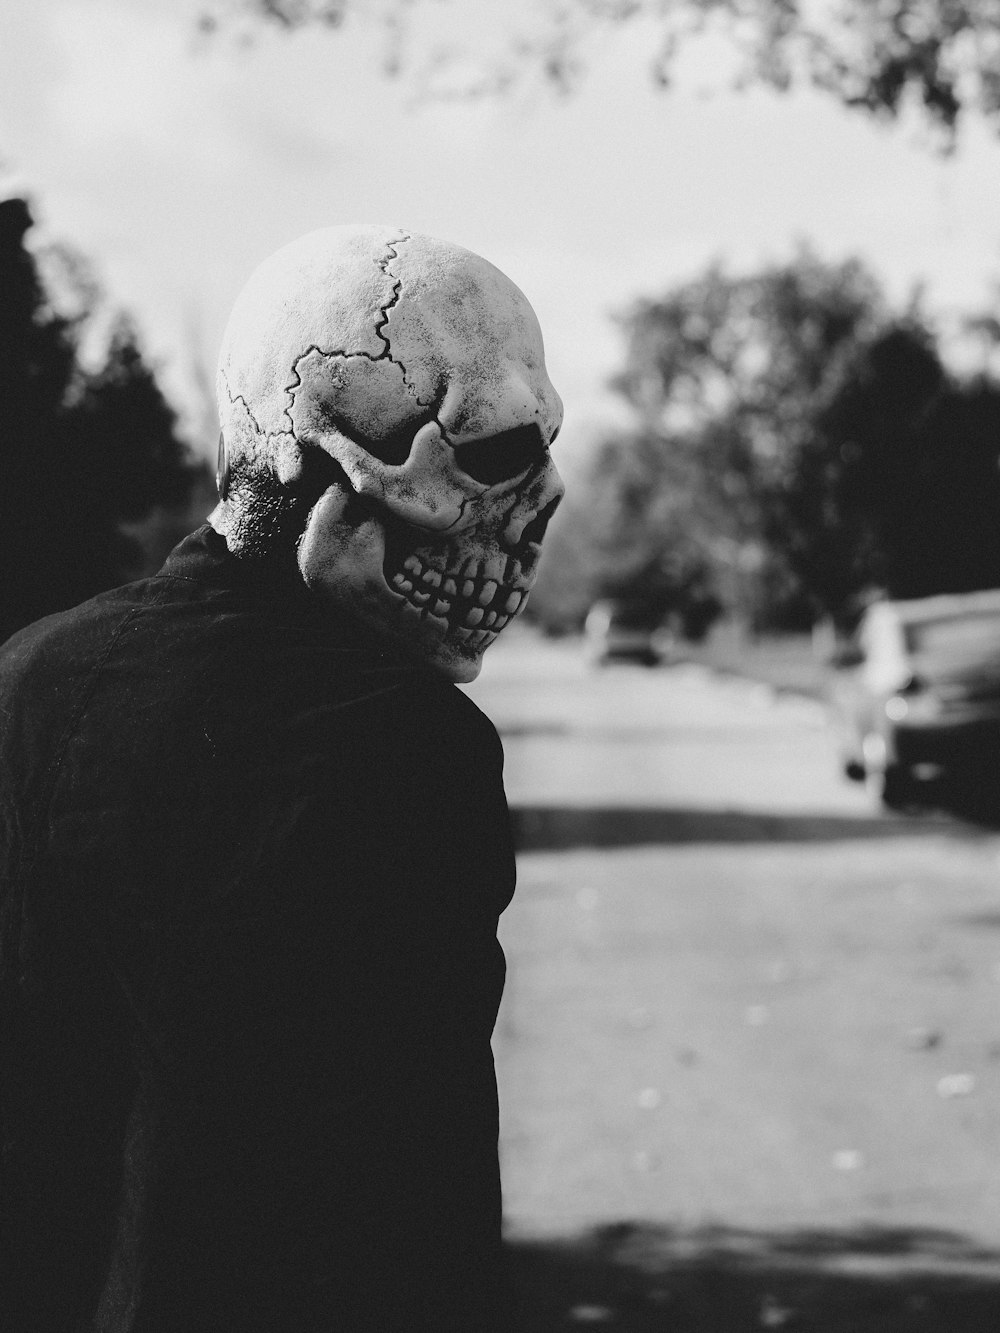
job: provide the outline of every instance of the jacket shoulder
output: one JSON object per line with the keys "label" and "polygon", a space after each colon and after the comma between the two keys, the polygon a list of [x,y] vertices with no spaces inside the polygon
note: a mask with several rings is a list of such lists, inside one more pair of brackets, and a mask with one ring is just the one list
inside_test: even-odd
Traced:
{"label": "jacket shoulder", "polygon": [[143,584],[135,584],[112,590],[70,609],[47,616],[18,631],[0,646],[0,702],[7,702],[12,695],[33,685],[45,688],[87,671],[102,653],[141,599],[136,594]]}

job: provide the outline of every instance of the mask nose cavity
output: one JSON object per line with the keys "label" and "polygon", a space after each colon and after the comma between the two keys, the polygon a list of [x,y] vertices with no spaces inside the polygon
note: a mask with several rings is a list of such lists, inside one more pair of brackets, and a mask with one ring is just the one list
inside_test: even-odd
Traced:
{"label": "mask nose cavity", "polygon": [[511,523],[504,534],[505,544],[512,553],[521,558],[532,554],[537,555],[545,534],[549,522],[560,504],[563,493],[561,489],[548,503],[525,524],[518,535],[513,535],[517,524]]}

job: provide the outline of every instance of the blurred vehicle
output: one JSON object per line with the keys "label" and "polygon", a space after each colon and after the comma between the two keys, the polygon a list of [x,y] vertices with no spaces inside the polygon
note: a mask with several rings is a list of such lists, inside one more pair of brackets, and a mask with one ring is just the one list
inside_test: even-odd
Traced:
{"label": "blurred vehicle", "polygon": [[1000,769],[1000,594],[1000,590],[874,603],[864,612],[855,635],[833,654],[829,699],[845,775],[866,782],[888,808],[902,808],[920,797],[921,785],[936,779],[996,786]]}
{"label": "blurred vehicle", "polygon": [[587,615],[584,625],[584,644],[589,661],[598,666],[616,661],[627,661],[649,666],[657,665],[663,657],[664,631],[660,620],[653,616],[646,604],[625,599],[604,599],[594,603]]}

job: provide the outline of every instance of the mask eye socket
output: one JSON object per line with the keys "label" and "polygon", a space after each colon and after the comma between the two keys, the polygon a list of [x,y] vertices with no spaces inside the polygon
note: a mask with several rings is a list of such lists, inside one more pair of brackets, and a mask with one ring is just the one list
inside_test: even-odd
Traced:
{"label": "mask eye socket", "polygon": [[512,479],[541,462],[548,450],[538,425],[533,423],[506,431],[486,439],[455,445],[454,450],[455,461],[461,470],[478,482],[489,485]]}

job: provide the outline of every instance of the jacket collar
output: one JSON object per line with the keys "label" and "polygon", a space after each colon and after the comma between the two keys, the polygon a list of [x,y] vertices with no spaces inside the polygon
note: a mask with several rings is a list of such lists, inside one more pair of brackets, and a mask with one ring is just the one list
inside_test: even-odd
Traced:
{"label": "jacket collar", "polygon": [[157,577],[184,579],[217,591],[229,591],[254,604],[266,615],[281,624],[298,626],[325,640],[330,647],[359,653],[381,669],[389,669],[407,675],[437,675],[416,662],[403,650],[362,623],[325,604],[309,591],[297,574],[261,561],[240,559],[229,551],[225,539],[206,522],[182,540],[168,556]]}

